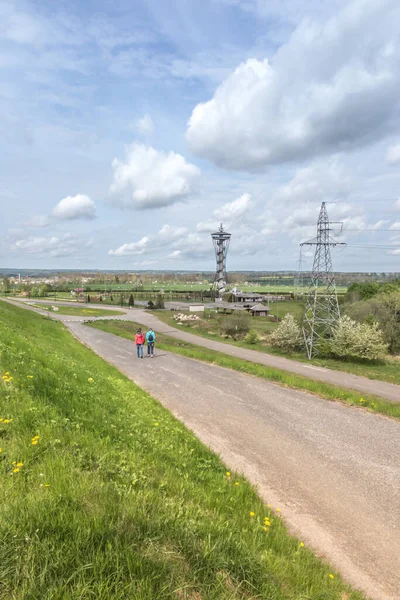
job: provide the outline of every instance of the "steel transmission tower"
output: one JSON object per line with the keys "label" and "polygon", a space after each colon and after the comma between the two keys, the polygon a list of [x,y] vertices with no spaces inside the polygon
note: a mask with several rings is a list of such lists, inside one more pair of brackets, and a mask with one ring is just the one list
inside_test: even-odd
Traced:
{"label": "steel transmission tower", "polygon": [[334,326],[340,317],[334,274],[332,270],[331,247],[346,245],[343,243],[339,243],[331,237],[331,225],[336,222],[329,221],[325,202],[322,202],[317,225],[317,237],[300,245],[315,246],[315,252],[310,284],[307,297],[302,329],[308,358],[311,358],[314,354],[318,354],[318,350],[324,340],[330,337]]}
{"label": "steel transmission tower", "polygon": [[214,279],[214,285],[220,297],[224,291],[227,284],[226,261],[230,240],[231,234],[224,231],[222,223],[217,232],[211,234],[215,251],[216,261],[216,271]]}

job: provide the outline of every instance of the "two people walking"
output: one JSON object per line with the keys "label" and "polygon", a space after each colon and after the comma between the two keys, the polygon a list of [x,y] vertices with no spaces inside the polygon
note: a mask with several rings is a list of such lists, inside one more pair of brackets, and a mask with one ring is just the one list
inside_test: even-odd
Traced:
{"label": "two people walking", "polygon": [[143,330],[139,328],[135,336],[135,343],[137,351],[137,358],[143,358],[143,347],[146,342],[147,344],[147,356],[154,358],[154,347],[156,336],[155,332],[150,328],[145,335],[142,331]]}

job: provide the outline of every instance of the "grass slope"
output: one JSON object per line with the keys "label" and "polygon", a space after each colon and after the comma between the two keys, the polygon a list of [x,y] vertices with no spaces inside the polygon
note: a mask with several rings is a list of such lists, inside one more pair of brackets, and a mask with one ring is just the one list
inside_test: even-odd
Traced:
{"label": "grass slope", "polygon": [[[209,319],[206,311],[206,318],[199,321],[185,322],[180,325],[179,329],[210,340],[222,342],[237,346],[300,361],[319,366],[349,373],[400,385],[400,361],[394,358],[383,361],[342,360],[331,358],[313,358],[310,362],[303,353],[295,352],[289,353],[283,352],[262,342],[252,345],[247,344],[243,341],[236,341],[222,337],[220,333],[219,320],[224,317],[214,315]],[[277,327],[276,323],[269,322],[261,318],[253,318],[250,324],[260,337],[272,332]],[[298,319],[301,314],[301,303],[280,302],[279,316],[283,316],[288,312],[292,312]],[[157,317],[164,322],[176,328],[176,322],[173,318],[174,312],[161,311],[154,311]]]}
{"label": "grass slope", "polygon": [[296,600],[310,598],[321,600],[361,600],[362,594],[350,590],[329,568],[293,537],[288,536],[277,511],[265,507],[253,488],[237,474],[228,474],[220,459],[205,447],[161,405],[76,340],[61,325],[13,306],[0,304],[0,367],[4,374],[0,383],[0,476],[1,488],[0,519],[0,598],[18,600],[156,600],[171,599],[212,600],[243,599]]}
{"label": "grass slope", "polygon": [[[321,382],[282,370],[226,355],[220,352],[206,349],[177,339],[158,332],[157,337],[157,347],[167,351],[173,352],[181,355],[253,375],[279,384],[288,387],[302,390],[317,394],[323,398],[330,400],[337,400],[355,406],[366,408],[371,411],[400,419],[400,404],[394,404],[378,397],[366,394],[362,395],[358,392]],[[132,340],[135,332],[141,326],[133,322],[108,320],[94,322],[87,325],[97,329]]]}

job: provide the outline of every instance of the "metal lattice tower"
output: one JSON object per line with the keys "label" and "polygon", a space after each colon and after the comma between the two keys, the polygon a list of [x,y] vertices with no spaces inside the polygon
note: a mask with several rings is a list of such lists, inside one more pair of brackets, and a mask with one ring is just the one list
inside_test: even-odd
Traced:
{"label": "metal lattice tower", "polygon": [[231,234],[224,231],[222,222],[217,232],[211,234],[215,251],[216,261],[216,271],[214,279],[214,285],[220,297],[225,290],[227,285],[226,261],[230,240]]}
{"label": "metal lattice tower", "polygon": [[332,270],[331,247],[346,245],[343,243],[339,243],[331,237],[331,225],[336,222],[329,221],[325,202],[322,202],[317,225],[317,237],[300,245],[316,246],[310,284],[308,292],[302,327],[308,358],[311,358],[314,354],[318,354],[318,350],[324,340],[330,337],[334,326],[340,317],[334,274]]}

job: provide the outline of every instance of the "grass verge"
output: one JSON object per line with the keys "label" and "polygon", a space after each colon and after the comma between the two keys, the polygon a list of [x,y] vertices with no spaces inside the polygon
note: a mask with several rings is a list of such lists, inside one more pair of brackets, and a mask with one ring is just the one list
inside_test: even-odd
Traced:
{"label": "grass verge", "polygon": [[[94,317],[107,316],[113,316],[122,315],[126,313],[122,311],[104,309],[98,308],[85,308],[77,306],[70,306],[56,305],[58,309],[57,314],[72,316]],[[47,304],[43,303],[31,303],[30,306],[53,313],[52,305]]]}
{"label": "grass verge", "polygon": [[[219,320],[223,317],[214,314],[211,319],[207,317],[198,322],[181,323],[179,329],[210,340],[221,342],[236,346],[299,361],[313,365],[349,373],[400,385],[400,361],[394,358],[380,361],[344,360],[332,358],[314,358],[310,361],[300,352],[285,353],[262,342],[253,345],[247,344],[243,341],[237,341],[220,336]],[[262,337],[270,333],[276,328],[276,324],[256,317],[251,321],[253,329]],[[176,322],[173,318],[174,312],[166,311],[152,311],[158,318],[172,327],[177,328]],[[299,317],[299,303],[283,302],[279,304],[286,305],[279,312],[280,317],[290,311]]]}
{"label": "grass verge", "polygon": [[[362,395],[358,392],[321,382],[288,372],[245,360],[229,356],[219,352],[202,348],[193,344],[187,343],[164,334],[157,333],[157,346],[161,349],[199,360],[259,377],[286,387],[307,391],[329,400],[340,401],[350,405],[365,408],[373,412],[400,419],[400,404],[394,404],[372,395]],[[138,328],[143,326],[133,322],[108,320],[89,323],[88,325],[97,329],[132,340],[134,334]]]}
{"label": "grass verge", "polygon": [[0,313],[0,410],[0,475],[2,500],[0,506],[0,598],[18,600],[162,600],[166,599],[211,600],[254,599],[289,600],[304,598],[361,600],[363,596],[343,583],[338,575],[287,532],[277,512],[265,506],[252,486],[239,475],[227,472],[223,462],[155,400],[73,338],[62,325],[16,307],[2,303]]}

